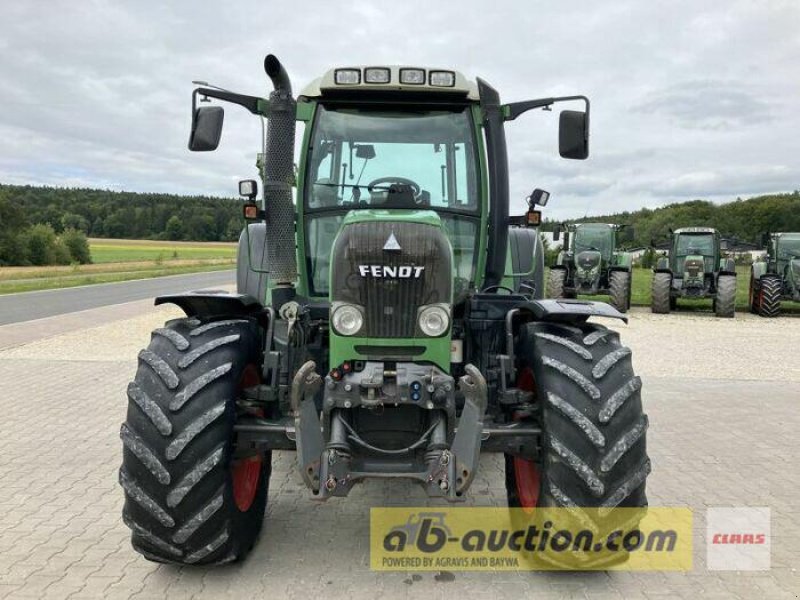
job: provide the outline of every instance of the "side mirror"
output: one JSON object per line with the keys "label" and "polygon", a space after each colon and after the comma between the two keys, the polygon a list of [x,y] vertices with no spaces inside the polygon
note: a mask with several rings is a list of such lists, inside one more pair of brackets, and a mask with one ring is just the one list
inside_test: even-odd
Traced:
{"label": "side mirror", "polygon": [[192,120],[192,124],[189,143],[188,146],[191,151],[213,151],[218,147],[221,136],[224,116],[224,111],[222,107],[214,106],[211,107],[208,106],[195,109]]}
{"label": "side mirror", "polygon": [[623,229],[623,241],[628,242],[632,242],[635,237],[635,231],[632,226],[626,225]]}
{"label": "side mirror", "polygon": [[766,248],[768,247],[771,240],[770,239],[770,235],[768,232],[764,232],[761,236],[760,240],[762,248]]}
{"label": "side mirror", "polygon": [[559,241],[561,236],[561,232],[560,228],[556,228],[553,232],[553,240],[554,242]]}
{"label": "side mirror", "polygon": [[720,243],[720,250],[723,251],[727,251],[729,248],[729,244],[728,240],[721,240]]}
{"label": "side mirror", "polygon": [[537,188],[531,193],[528,199],[530,207],[531,206],[537,205],[545,207],[549,199],[550,193],[541,189]]}
{"label": "side mirror", "polygon": [[370,144],[361,144],[356,146],[356,150],[355,154],[357,158],[369,160],[375,158],[376,154],[374,145]]}
{"label": "side mirror", "polygon": [[588,123],[586,112],[566,110],[560,113],[559,128],[559,152],[561,157],[571,159],[578,159],[582,160],[587,158],[589,153],[588,140],[589,140]]}
{"label": "side mirror", "polygon": [[238,182],[239,190],[239,195],[248,199],[252,202],[256,197],[258,192],[258,188],[256,180],[243,180]]}

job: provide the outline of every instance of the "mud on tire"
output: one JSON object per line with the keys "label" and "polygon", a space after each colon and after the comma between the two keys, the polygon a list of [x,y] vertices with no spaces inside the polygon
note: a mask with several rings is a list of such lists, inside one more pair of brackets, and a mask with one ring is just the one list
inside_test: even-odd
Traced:
{"label": "mud on tire", "polygon": [[[518,346],[520,362],[533,371],[536,394],[542,409],[541,423],[543,432],[537,507],[598,508],[601,515],[616,507],[643,508],[647,506],[645,483],[652,467],[645,448],[648,417],[644,414],[641,399],[641,379],[633,374],[630,350],[620,344],[618,334],[603,326],[589,323],[576,326],[532,322],[521,331]],[[521,506],[515,473],[509,471],[514,459],[506,456],[506,482],[510,506]],[[595,523],[599,531],[604,529],[603,523]]]}
{"label": "mud on tire", "polygon": [[153,332],[150,345],[139,353],[139,366],[133,382],[128,387],[129,408],[120,433],[123,444],[123,462],[118,477],[126,495],[122,518],[131,530],[133,547],[150,560],[188,564],[216,564],[243,558],[253,546],[262,525],[266,502],[271,458],[268,453],[240,461],[233,461],[233,427],[236,417],[236,399],[244,380],[258,380],[259,338],[257,327],[248,320],[236,319],[201,322],[195,319],[178,319]]}

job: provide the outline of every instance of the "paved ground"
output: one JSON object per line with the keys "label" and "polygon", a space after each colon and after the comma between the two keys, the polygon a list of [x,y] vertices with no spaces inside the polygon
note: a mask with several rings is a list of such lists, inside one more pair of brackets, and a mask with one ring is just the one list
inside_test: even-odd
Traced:
{"label": "paved ground", "polygon": [[[452,597],[473,598],[632,598],[636,597],[797,598],[800,587],[800,507],[800,450],[796,441],[800,420],[800,379],[797,370],[777,368],[777,356],[791,351],[800,337],[800,319],[772,321],[761,337],[750,340],[746,332],[758,330],[757,320],[718,321],[707,315],[654,316],[637,311],[622,335],[633,348],[638,372],[643,376],[645,404],[651,420],[648,442],[654,470],[647,487],[651,506],[692,506],[695,510],[695,569],[687,574],[647,573],[455,573],[453,577],[434,574],[378,573],[369,571],[367,514],[370,506],[426,504],[424,495],[399,483],[369,483],[348,498],[320,505],[311,501],[293,471],[292,454],[276,454],[266,526],[254,552],[245,563],[211,570],[154,565],[130,550],[127,530],[121,522],[122,493],[115,480],[121,453],[117,430],[125,412],[125,385],[134,372],[136,351],[147,339],[147,331],[177,313],[172,307],[154,309],[136,306],[145,315],[112,322],[88,330],[76,328],[76,315],[66,333],[22,345],[21,325],[0,327],[0,381],[0,593],[0,597],[107,598],[302,598],[313,596],[360,598]],[[705,569],[705,510],[706,506],[766,505],[772,508],[772,570],[763,572],[710,572]],[[500,460],[486,455],[471,494],[475,505],[505,505],[505,495]],[[746,347],[722,348],[708,341],[711,331],[721,340],[746,342]],[[2,344],[10,327],[16,327],[15,344]],[[694,335],[687,341],[673,332],[689,327]],[[56,316],[47,323],[55,332],[65,330]],[[32,339],[42,338],[42,327],[32,322]],[[689,376],[683,380],[667,376],[680,368]],[[120,305],[120,312],[130,317],[134,305]]]}
{"label": "paved ground", "polygon": [[0,296],[0,325],[26,321],[143,299],[149,299],[159,295],[197,289],[216,287],[235,283],[235,271],[227,270],[164,277],[52,290],[47,290],[5,295]]}

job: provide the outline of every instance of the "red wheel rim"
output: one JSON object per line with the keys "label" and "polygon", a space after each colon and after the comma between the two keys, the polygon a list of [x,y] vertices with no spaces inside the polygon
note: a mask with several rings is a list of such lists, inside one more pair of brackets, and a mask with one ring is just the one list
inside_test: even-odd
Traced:
{"label": "red wheel rim", "polygon": [[[513,462],[515,477],[517,497],[522,508],[529,512],[537,506],[538,502],[541,484],[540,473],[537,465],[534,461],[514,456]],[[517,382],[519,388],[526,391],[535,391],[535,381],[533,373],[529,367],[520,371]]]}
{"label": "red wheel rim", "polygon": [[[259,455],[237,460],[231,467],[232,489],[235,503],[239,511],[244,512],[249,510],[255,498],[263,464],[263,457]],[[258,370],[252,363],[244,369],[240,381],[240,389],[257,385],[260,381]]]}
{"label": "red wheel rim", "polygon": [[255,498],[261,472],[263,460],[262,456],[254,456],[239,461],[232,467],[232,479],[234,500],[238,509],[242,512],[246,512],[251,506]]}
{"label": "red wheel rim", "polygon": [[540,481],[540,472],[535,462],[517,457],[513,457],[517,495],[521,507],[527,511],[530,511],[536,507],[538,503],[541,482]]}

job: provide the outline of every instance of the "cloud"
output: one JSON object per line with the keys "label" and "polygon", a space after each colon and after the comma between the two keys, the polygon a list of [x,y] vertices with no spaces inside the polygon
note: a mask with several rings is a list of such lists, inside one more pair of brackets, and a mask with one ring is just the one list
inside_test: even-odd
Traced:
{"label": "cloud", "polygon": [[717,3],[676,0],[670,3],[616,2],[531,3],[462,1],[458,6],[421,0],[331,3],[316,0],[297,5],[250,0],[233,4],[140,0],[31,0],[0,4],[3,98],[0,122],[0,181],[107,187],[140,191],[233,195],[237,178],[252,178],[260,134],[259,121],[237,107],[228,107],[221,148],[215,153],[193,154],[187,150],[191,80],[199,79],[249,94],[267,94],[269,86],[261,65],[266,52],[275,52],[288,67],[296,90],[335,65],[396,63],[447,66],[490,81],[507,101],[584,92],[592,101],[592,155],[588,161],[563,161],[557,154],[557,112],[534,111],[519,118],[508,127],[512,211],[522,211],[525,198],[535,186],[553,192],[546,215],[559,219],[655,205],[703,196],[720,199],[797,187],[800,159],[793,132],[800,131],[800,115],[793,103],[800,95],[800,36],[796,35],[800,6],[795,2],[753,3],[745,0]]}
{"label": "cloud", "polygon": [[651,94],[649,98],[633,109],[646,114],[667,116],[681,127],[715,130],[731,130],[746,127],[755,127],[774,120],[772,108],[761,93],[750,90],[748,84],[718,81],[700,81],[683,82]]}

